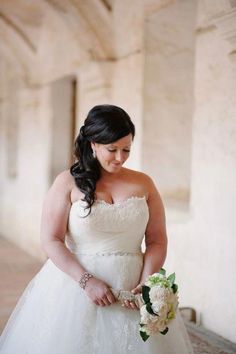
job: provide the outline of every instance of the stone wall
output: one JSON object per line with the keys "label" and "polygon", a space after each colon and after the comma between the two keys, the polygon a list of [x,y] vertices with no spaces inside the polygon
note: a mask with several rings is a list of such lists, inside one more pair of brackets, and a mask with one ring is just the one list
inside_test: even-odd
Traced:
{"label": "stone wall", "polygon": [[192,135],[192,123],[194,104],[193,90],[194,86],[195,35],[196,11],[196,3],[192,1],[180,1],[148,17],[145,23],[145,59],[143,99],[144,103],[143,116],[143,126],[144,134],[142,154],[142,165],[144,170],[152,175],[161,190],[163,197],[188,202],[189,198],[191,159]]}
{"label": "stone wall", "polygon": [[[152,176],[163,198],[166,207],[169,249],[165,266],[169,272],[175,270],[180,288],[180,305],[194,307],[202,324],[236,343],[233,324],[236,314],[233,307],[236,291],[232,273],[236,266],[234,233],[235,225],[234,211],[236,168],[235,139],[236,135],[235,106],[236,78],[235,1],[187,0],[170,1],[140,0],[127,3],[123,0],[93,3],[86,1],[63,2],[59,1],[47,2],[39,1],[30,7],[26,0],[15,2],[14,10],[11,2],[1,0],[0,36],[5,40],[0,42],[0,129],[0,179],[1,209],[0,220],[1,234],[38,258],[46,259],[40,248],[39,235],[41,210],[43,199],[57,171],[68,167],[70,160],[69,147],[88,111],[94,104],[111,103],[124,107],[135,122],[137,133],[130,158],[127,167],[144,171]],[[57,150],[58,142],[63,139],[63,129],[71,134],[65,145],[64,155]],[[71,98],[77,107],[71,122],[68,114]],[[62,116],[59,101],[67,107],[62,114],[69,117],[57,124],[56,117]],[[60,89],[65,83],[67,94],[62,97]],[[70,80],[77,82],[73,91]],[[122,28],[121,19],[125,22]]]}

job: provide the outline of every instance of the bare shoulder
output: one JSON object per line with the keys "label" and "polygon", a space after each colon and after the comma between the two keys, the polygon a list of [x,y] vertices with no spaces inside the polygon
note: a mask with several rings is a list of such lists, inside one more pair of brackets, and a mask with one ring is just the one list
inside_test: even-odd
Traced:
{"label": "bare shoulder", "polygon": [[71,207],[70,193],[73,186],[73,178],[70,174],[69,169],[60,173],[55,179],[53,183],[45,197],[42,210],[41,227],[41,236],[42,244],[45,245],[52,240],[56,240],[60,239],[64,242],[67,226],[69,214]]}
{"label": "bare shoulder", "polygon": [[53,195],[54,197],[55,193],[58,197],[59,196],[66,198],[68,197],[68,199],[70,198],[70,194],[74,186],[74,179],[69,170],[65,170],[58,174],[53,183],[48,193],[48,196]]}
{"label": "bare shoulder", "polygon": [[143,172],[126,168],[125,171],[127,178],[131,181],[135,181],[135,184],[137,184],[142,192],[147,196],[147,200],[153,193],[158,193],[157,188],[154,181],[153,180],[149,175]]}
{"label": "bare shoulder", "polygon": [[54,183],[58,184],[73,185],[74,181],[74,179],[70,172],[70,170],[68,170],[70,169],[62,171],[60,174],[59,173],[55,179]]}
{"label": "bare shoulder", "polygon": [[143,196],[145,193],[147,201],[147,203],[149,208],[149,212],[150,218],[149,216],[148,231],[146,232],[152,232],[150,233],[154,232],[149,230],[155,230],[155,225],[157,220],[159,220],[158,227],[162,228],[162,230],[165,230],[165,211],[163,202],[157,186],[152,177],[145,173],[137,171],[133,171],[134,175],[136,176],[137,180],[143,191]]}

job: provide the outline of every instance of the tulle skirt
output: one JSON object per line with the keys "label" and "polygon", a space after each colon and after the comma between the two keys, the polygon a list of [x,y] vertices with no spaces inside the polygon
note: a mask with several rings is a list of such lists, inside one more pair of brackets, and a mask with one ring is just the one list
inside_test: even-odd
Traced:
{"label": "tulle skirt", "polygon": [[[179,312],[176,317],[169,326],[169,331],[166,335],[158,334],[151,337],[144,343],[139,334],[139,324],[140,318],[139,311],[125,308],[118,303],[103,307],[95,305],[88,297],[83,289],[79,287],[78,283],[65,273],[60,270],[49,258],[41,269],[29,283],[19,300],[0,338],[0,354],[7,354],[125,354],[129,353],[142,354],[187,354],[194,353],[183,321]],[[143,264],[143,254],[128,254],[86,255],[78,254],[77,256],[81,264],[90,272],[110,285],[112,288],[130,290],[137,285]]]}

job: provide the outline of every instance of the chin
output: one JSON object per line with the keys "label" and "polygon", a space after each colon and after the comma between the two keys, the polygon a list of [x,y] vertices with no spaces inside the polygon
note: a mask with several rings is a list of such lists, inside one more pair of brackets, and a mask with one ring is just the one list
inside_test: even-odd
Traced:
{"label": "chin", "polygon": [[109,172],[114,173],[119,172],[122,166],[123,165],[114,166],[116,165],[110,165],[108,169]]}

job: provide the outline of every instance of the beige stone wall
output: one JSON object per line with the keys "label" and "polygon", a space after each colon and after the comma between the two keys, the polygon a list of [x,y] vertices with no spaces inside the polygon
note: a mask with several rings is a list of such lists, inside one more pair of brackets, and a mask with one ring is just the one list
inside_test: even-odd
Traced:
{"label": "beige stone wall", "polygon": [[[15,113],[17,116],[17,130],[14,136],[7,135],[7,121],[3,126],[2,134],[5,139],[5,143],[1,152],[2,163],[1,178],[2,189],[1,198],[1,234],[13,241],[33,255],[41,257],[39,247],[39,228],[42,200],[43,196],[48,188],[49,153],[50,143],[50,121],[51,117],[50,106],[50,93],[48,88],[32,89],[22,87],[17,90],[16,95],[19,101],[19,109]],[[14,175],[9,176],[8,165],[14,163],[15,158],[17,159],[15,171]],[[1,111],[1,123],[8,117],[9,108]],[[16,150],[8,152],[7,145],[14,146],[14,140],[16,138],[18,142]],[[5,108],[7,108],[7,102],[5,102]]]}
{"label": "beige stone wall", "polygon": [[192,121],[194,105],[194,99],[193,95],[194,81],[195,37],[196,7],[195,1],[177,1],[173,5],[163,9],[149,16],[145,23],[145,47],[144,90],[143,126],[144,134],[142,154],[142,166],[157,182],[162,194],[166,198],[188,202],[189,197],[190,181],[192,134]]}
{"label": "beige stone wall", "polygon": [[[196,107],[194,118],[194,130],[192,166],[192,192],[191,205],[193,217],[191,228],[192,248],[191,270],[196,276],[196,282],[203,284],[200,288],[195,283],[193,287],[193,294],[191,301],[197,306],[202,315],[202,321],[205,326],[236,342],[235,328],[236,309],[226,303],[233,304],[235,300],[236,286],[232,281],[233,271],[236,267],[236,258],[235,254],[236,244],[235,234],[236,224],[234,213],[234,205],[236,197],[235,181],[236,177],[236,108],[235,104],[236,80],[236,65],[231,60],[232,47],[229,39],[236,35],[236,15],[234,11],[234,21],[228,23],[227,7],[221,16],[208,20],[206,31],[202,30],[202,22],[198,23],[198,28],[201,27],[197,35],[195,83]],[[224,314],[221,320],[219,314]]]}
{"label": "beige stone wall", "polygon": [[235,199],[236,159],[235,138],[236,134],[235,89],[236,82],[235,53],[236,24],[234,11],[221,2],[218,6],[212,8],[212,1],[199,1],[196,34],[195,74],[194,93],[195,98],[192,136],[190,208],[167,208],[167,216],[170,239],[167,264],[171,269],[175,268],[181,283],[181,298],[182,304],[196,308],[198,315],[198,321],[208,328],[235,342],[236,340],[234,327],[236,314],[233,305],[236,292],[236,288],[233,280],[233,270],[236,266],[236,260],[235,253],[236,243],[234,235],[235,231],[234,203]]}
{"label": "beige stone wall", "polygon": [[[67,136],[71,124],[64,116],[68,115],[71,86],[65,83],[67,94],[61,95],[60,87],[72,77],[77,80],[75,125],[74,132],[75,137],[89,109],[95,104],[112,103],[124,107],[135,122],[137,133],[128,167],[144,171],[152,176],[163,196],[166,209],[169,240],[169,250],[165,266],[169,272],[175,270],[180,288],[180,305],[192,306],[197,310],[199,322],[232,341],[236,341],[233,325],[236,314],[233,307],[236,289],[231,274],[235,266],[234,209],[236,168],[235,133],[236,129],[235,114],[235,67],[236,63],[235,2],[231,1],[192,0],[162,1],[149,0],[137,1],[113,0],[105,3],[84,1],[64,2],[59,1],[47,2],[40,1],[30,5],[24,0],[14,2],[0,1],[0,8],[3,15],[0,20],[0,54],[2,59],[0,63],[0,201],[1,205],[0,226],[2,234],[36,257],[44,259],[39,240],[40,217],[43,198],[51,183],[52,177],[69,162],[69,140],[65,141],[64,155],[57,152],[56,145],[62,138],[64,128]],[[57,126],[56,117],[61,116]],[[63,105],[64,112],[58,108]]]}

